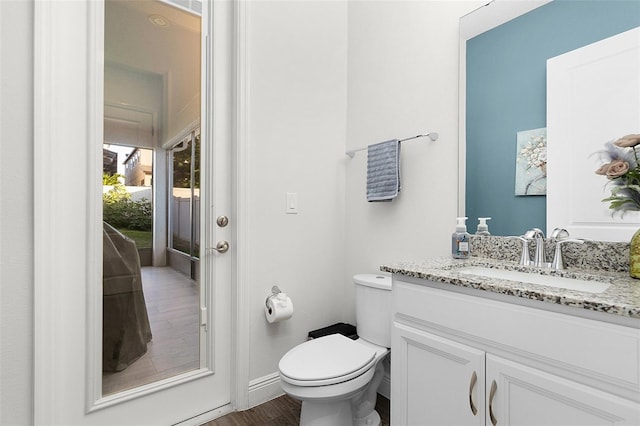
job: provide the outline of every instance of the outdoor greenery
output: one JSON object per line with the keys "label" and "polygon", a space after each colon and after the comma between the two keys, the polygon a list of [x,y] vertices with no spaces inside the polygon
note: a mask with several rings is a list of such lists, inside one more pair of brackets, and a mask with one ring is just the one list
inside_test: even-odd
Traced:
{"label": "outdoor greenery", "polygon": [[[145,198],[138,201],[133,201],[130,194],[122,183],[116,178],[112,189],[103,194],[103,220],[119,230],[123,229],[139,231],[152,231],[153,212],[151,202]],[[103,182],[108,181],[107,177],[103,177]]]}
{"label": "outdoor greenery", "polygon": [[[196,138],[193,153],[191,148],[176,150],[173,153],[173,188],[191,188],[192,154],[194,162],[193,166],[194,180],[194,188],[199,188],[200,178],[200,135],[197,135]],[[187,146],[191,145],[187,142]]]}
{"label": "outdoor greenery", "polygon": [[118,231],[130,238],[134,240],[137,248],[152,248],[152,235],[153,235],[151,231],[143,231],[127,229],[123,228],[119,228]]}
{"label": "outdoor greenery", "polygon": [[115,174],[103,173],[103,185],[116,185],[121,183],[120,178],[124,179],[124,176],[120,174],[116,173]]}

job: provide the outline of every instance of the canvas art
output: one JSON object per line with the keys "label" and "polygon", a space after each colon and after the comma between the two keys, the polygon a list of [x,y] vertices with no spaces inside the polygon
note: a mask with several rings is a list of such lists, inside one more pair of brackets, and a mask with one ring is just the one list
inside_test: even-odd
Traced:
{"label": "canvas art", "polygon": [[517,132],[515,187],[515,195],[525,196],[532,195],[546,195],[547,169],[547,141],[546,128],[535,129]]}

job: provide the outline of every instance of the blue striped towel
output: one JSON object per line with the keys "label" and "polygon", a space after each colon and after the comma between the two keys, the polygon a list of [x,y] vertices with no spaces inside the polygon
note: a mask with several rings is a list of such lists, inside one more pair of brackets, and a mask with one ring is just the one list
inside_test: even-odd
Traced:
{"label": "blue striped towel", "polygon": [[368,147],[367,174],[367,201],[371,202],[378,201],[391,201],[396,197],[401,189],[400,180],[400,142],[396,139],[367,146]]}

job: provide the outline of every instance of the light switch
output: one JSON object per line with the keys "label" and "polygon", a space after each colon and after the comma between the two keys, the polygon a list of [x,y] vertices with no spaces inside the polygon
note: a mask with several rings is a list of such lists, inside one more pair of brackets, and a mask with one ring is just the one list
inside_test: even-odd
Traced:
{"label": "light switch", "polygon": [[297,214],[298,212],[298,204],[297,193],[286,193],[286,211],[285,209],[286,214]]}

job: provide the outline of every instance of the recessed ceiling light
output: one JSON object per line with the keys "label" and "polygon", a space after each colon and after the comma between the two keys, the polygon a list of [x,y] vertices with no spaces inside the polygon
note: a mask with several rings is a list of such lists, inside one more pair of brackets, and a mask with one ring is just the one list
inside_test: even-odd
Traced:
{"label": "recessed ceiling light", "polygon": [[154,25],[160,27],[167,27],[170,25],[170,21],[168,19],[161,15],[153,14],[155,15],[149,15],[148,20]]}

